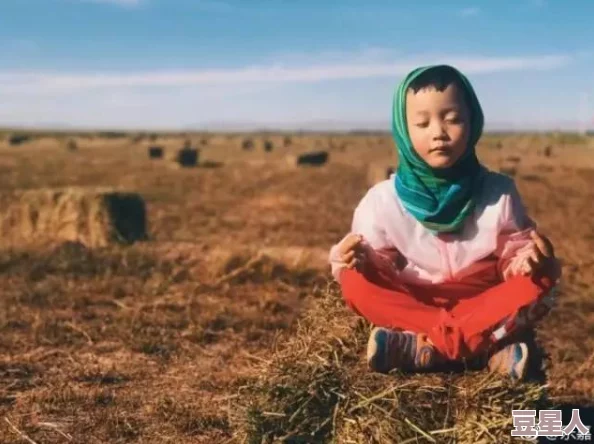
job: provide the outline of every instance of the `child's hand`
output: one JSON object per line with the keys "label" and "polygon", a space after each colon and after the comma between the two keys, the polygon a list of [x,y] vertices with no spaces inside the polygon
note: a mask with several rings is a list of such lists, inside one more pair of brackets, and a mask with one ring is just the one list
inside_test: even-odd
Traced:
{"label": "child's hand", "polygon": [[340,260],[345,264],[347,268],[352,269],[362,265],[364,258],[364,251],[361,247],[363,240],[362,236],[355,234],[349,234],[341,243],[339,247]]}
{"label": "child's hand", "polygon": [[540,270],[544,271],[552,277],[558,278],[558,263],[555,257],[554,249],[549,239],[543,235],[535,231],[531,231],[531,235],[533,242],[532,248],[525,263],[522,271],[524,275],[531,275]]}

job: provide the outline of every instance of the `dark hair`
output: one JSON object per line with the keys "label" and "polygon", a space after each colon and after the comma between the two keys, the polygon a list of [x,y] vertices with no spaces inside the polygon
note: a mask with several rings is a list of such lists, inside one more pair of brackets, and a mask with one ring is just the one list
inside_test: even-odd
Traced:
{"label": "dark hair", "polygon": [[425,71],[411,82],[408,89],[416,93],[420,90],[429,88],[433,88],[439,91],[444,91],[449,85],[453,84],[458,87],[462,94],[466,105],[470,107],[470,101],[466,90],[456,70],[450,66],[446,65],[439,65]]}

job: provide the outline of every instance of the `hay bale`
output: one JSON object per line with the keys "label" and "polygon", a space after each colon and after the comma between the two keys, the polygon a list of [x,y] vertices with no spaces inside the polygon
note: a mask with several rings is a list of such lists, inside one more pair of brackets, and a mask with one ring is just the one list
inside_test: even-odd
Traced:
{"label": "hay bale", "polygon": [[78,146],[75,140],[73,139],[69,139],[66,145],[66,149],[71,152],[74,152],[78,150]]}
{"label": "hay bale", "polygon": [[543,151],[544,156],[547,157],[551,157],[552,155],[552,146],[550,145],[546,145]]}
{"label": "hay bale", "polygon": [[0,244],[14,245],[62,240],[81,242],[90,247],[104,246],[110,243],[130,243],[147,238],[146,210],[144,201],[139,194],[106,189],[65,188],[67,189],[43,189],[9,192],[0,194]]}
{"label": "hay bale", "polygon": [[13,134],[8,138],[8,142],[10,146],[18,146],[32,139],[33,138],[29,135],[25,134]]}
{"label": "hay bale", "polygon": [[267,362],[256,364],[252,378],[243,382],[229,410],[229,420],[236,431],[239,442],[335,442],[339,443],[438,442],[476,443],[481,442],[508,442],[512,425],[511,409],[543,408],[543,388],[535,384],[514,384],[499,376],[482,372],[455,374],[425,374],[405,375],[397,372],[387,375],[368,372],[362,358],[370,327],[344,306],[337,288],[317,290],[312,306],[293,332],[289,332],[276,343],[275,351]]}
{"label": "hay bale", "polygon": [[155,146],[150,146],[148,149],[148,155],[150,159],[162,159],[164,155],[164,150],[162,146],[158,146],[154,145]]}
{"label": "hay bale", "polygon": [[178,164],[182,167],[192,167],[197,165],[199,156],[197,149],[188,148],[184,148],[177,152],[176,160]]}
{"label": "hay bale", "polygon": [[395,172],[396,168],[391,166],[384,162],[380,163],[369,164],[367,179],[369,186],[372,186],[387,179]]}
{"label": "hay bale", "polygon": [[305,153],[298,155],[290,155],[286,157],[287,163],[292,166],[321,166],[327,163],[329,156],[328,151],[314,151],[312,152]]}
{"label": "hay bale", "polygon": [[244,139],[242,142],[242,149],[246,151],[250,151],[252,150],[254,146],[254,142],[250,139]]}

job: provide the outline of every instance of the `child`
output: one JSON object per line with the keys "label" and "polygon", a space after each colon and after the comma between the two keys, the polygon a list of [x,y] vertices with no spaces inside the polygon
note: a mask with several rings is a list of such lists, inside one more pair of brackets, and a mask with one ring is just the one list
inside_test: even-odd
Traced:
{"label": "child", "polygon": [[[555,285],[560,276],[560,267],[549,240],[535,232],[535,223],[527,216],[513,179],[488,170],[476,159],[475,148],[483,130],[483,112],[468,78],[450,65],[419,67],[406,76],[395,92],[393,104],[393,134],[399,154],[397,174],[371,188],[356,208],[350,233],[330,250],[330,264],[348,305],[374,325],[368,343],[367,360],[372,371],[387,372],[395,368],[405,371],[431,371],[448,362],[485,362],[491,370],[507,374],[517,380],[524,378],[528,353],[527,344],[513,340],[515,334],[532,325],[549,311],[553,302]],[[501,347],[503,338],[512,344]]]}

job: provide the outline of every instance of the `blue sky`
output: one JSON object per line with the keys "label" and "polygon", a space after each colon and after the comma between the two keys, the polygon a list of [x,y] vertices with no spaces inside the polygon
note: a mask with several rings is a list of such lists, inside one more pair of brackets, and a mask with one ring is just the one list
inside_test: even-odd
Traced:
{"label": "blue sky", "polygon": [[174,129],[193,127],[270,127],[291,128],[314,126],[389,128],[391,94],[396,84],[407,71],[418,65],[430,63],[452,63],[466,73],[478,92],[489,128],[590,128],[594,127],[594,2],[587,0],[424,1],[284,0],[0,0],[0,126],[47,126]]}

